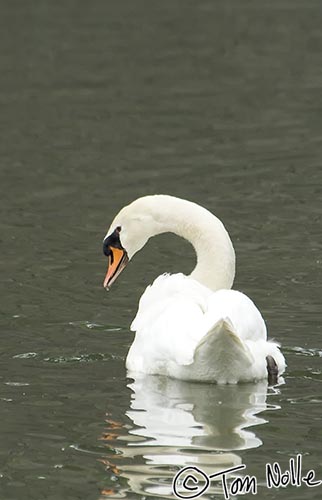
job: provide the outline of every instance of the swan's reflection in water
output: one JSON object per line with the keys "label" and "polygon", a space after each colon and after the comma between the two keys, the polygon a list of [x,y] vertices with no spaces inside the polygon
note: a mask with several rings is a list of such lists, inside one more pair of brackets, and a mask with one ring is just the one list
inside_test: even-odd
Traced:
{"label": "swan's reflection in water", "polygon": [[[112,498],[136,498],[135,494],[149,496],[156,498],[173,498],[172,487],[173,477],[180,468],[190,465],[200,467],[207,475],[240,464],[242,460],[235,451],[258,447],[263,443],[255,434],[253,427],[266,421],[257,415],[267,408],[267,383],[263,381],[256,384],[242,384],[235,386],[221,386],[210,384],[189,383],[156,376],[145,376],[141,378],[136,377],[129,385],[133,392],[130,407],[126,414],[132,423],[127,430],[111,420],[104,438],[112,448],[113,452],[106,457],[105,464],[115,475],[116,481],[120,487],[121,478],[126,478],[128,485],[124,488],[106,491]],[[220,478],[217,483],[212,482],[211,493],[222,492]],[[202,499],[210,498],[203,494]]]}

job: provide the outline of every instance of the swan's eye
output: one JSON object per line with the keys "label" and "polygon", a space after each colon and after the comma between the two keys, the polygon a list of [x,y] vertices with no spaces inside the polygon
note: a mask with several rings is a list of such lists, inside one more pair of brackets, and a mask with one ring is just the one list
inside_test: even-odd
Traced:
{"label": "swan's eye", "polygon": [[118,233],[121,232],[121,228],[122,230],[121,226],[117,226],[116,229],[116,230]]}

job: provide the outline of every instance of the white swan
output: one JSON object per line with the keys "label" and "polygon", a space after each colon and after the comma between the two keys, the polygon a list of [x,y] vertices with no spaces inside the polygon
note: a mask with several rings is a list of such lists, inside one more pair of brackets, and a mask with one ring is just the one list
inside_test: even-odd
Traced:
{"label": "white swan", "polygon": [[165,195],[141,197],[122,209],[114,219],[104,239],[103,250],[109,261],[108,269],[103,286],[108,289],[129,261],[146,243],[150,237],[167,232],[172,232],[190,241],[197,253],[197,264],[190,276],[179,274],[159,276],[145,291],[140,300],[138,312],[130,328],[137,333],[126,360],[126,368],[133,372],[164,375],[178,379],[221,383],[234,383],[259,380],[269,377],[274,383],[285,368],[285,360],[276,343],[267,340],[266,326],[260,312],[247,296],[231,289],[235,273],[235,252],[229,236],[221,221],[207,210],[192,202]]}

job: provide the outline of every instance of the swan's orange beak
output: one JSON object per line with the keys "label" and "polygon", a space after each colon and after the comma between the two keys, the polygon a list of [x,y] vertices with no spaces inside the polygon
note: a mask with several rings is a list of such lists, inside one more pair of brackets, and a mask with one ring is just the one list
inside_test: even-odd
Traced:
{"label": "swan's orange beak", "polygon": [[103,285],[106,290],[109,290],[110,287],[114,282],[117,278],[121,272],[126,266],[129,260],[126,251],[122,249],[110,246],[109,248],[108,263],[108,267],[106,275],[104,281]]}

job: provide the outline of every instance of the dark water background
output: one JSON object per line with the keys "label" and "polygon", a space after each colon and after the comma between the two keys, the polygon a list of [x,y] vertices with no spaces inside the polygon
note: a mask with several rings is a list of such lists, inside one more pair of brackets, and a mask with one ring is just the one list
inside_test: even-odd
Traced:
{"label": "dark water background", "polygon": [[[1,267],[0,442],[0,500],[36,500],[126,498],[166,498],[172,478],[179,467],[192,462],[210,472],[228,464],[244,462],[263,485],[266,462],[278,461],[285,469],[290,457],[303,453],[303,469],[315,468],[317,476],[322,479],[322,334],[321,327],[322,63],[321,1],[189,1],[35,1],[23,2],[4,0],[0,6],[0,172],[1,178],[0,263]],[[107,263],[101,252],[101,241],[113,216],[126,203],[144,194],[167,193],[200,202],[223,220],[230,233],[237,253],[236,287],[250,295],[262,311],[271,335],[281,341],[288,364],[284,385],[267,392],[264,386],[219,387],[153,379],[144,383],[127,379],[124,360],[133,335],[128,329],[139,298],[148,282],[165,270],[190,272],[194,255],[188,244],[167,234],[154,240],[139,254],[107,296],[101,286]],[[289,488],[277,491],[258,486],[260,499],[320,499],[322,488]],[[215,490],[206,498],[224,498]]]}

